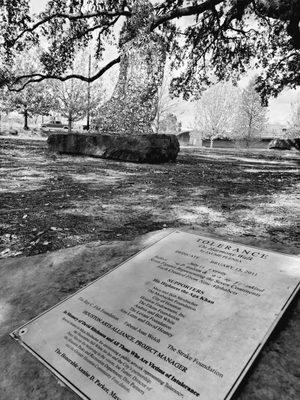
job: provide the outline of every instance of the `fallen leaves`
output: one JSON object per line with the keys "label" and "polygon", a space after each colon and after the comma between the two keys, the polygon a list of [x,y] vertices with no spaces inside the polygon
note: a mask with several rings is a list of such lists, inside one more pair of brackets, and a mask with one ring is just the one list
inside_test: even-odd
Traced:
{"label": "fallen leaves", "polygon": [[[268,212],[267,202],[277,193],[286,193],[296,188],[297,176],[291,169],[291,165],[277,159],[281,170],[274,170],[274,164],[259,165],[259,172],[255,162],[257,158],[269,160],[267,152],[247,154],[247,161],[235,160],[234,164],[229,159],[230,155],[238,154],[241,150],[233,150],[219,160],[216,155],[220,154],[220,150],[214,152],[191,149],[183,151],[180,155],[176,164],[153,165],[122,163],[84,158],[63,156],[54,162],[46,159],[43,153],[43,143],[9,142],[0,151],[1,155],[0,162],[6,166],[6,170],[0,178],[9,181],[17,168],[22,182],[27,184],[16,191],[3,190],[0,194],[2,221],[0,225],[0,258],[13,257],[20,254],[32,255],[97,240],[125,240],[153,230],[194,224],[194,220],[199,222],[199,228],[220,229],[229,226],[240,228],[239,234],[246,235],[251,231],[263,232],[254,219],[248,220],[247,215],[260,204],[264,203]],[[28,191],[30,172],[30,168],[46,177],[42,187],[33,186]],[[295,231],[282,231],[274,231],[268,236],[275,242],[277,236],[285,233],[286,243],[295,241]],[[273,216],[278,217],[278,210],[269,210]],[[232,220],[235,213],[241,216],[238,221]],[[200,211],[204,209],[210,210],[206,214]],[[242,227],[241,217],[246,221]]]}

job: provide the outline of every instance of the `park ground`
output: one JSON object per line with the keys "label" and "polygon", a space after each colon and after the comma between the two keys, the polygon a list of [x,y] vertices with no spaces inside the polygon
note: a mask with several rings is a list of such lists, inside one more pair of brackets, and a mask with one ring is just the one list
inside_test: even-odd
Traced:
{"label": "park ground", "polygon": [[[79,398],[60,383],[32,356],[14,342],[9,336],[10,332],[62,300],[67,296],[105,273],[141,249],[152,240],[174,228],[192,229],[196,232],[292,254],[299,254],[299,222],[300,210],[299,153],[244,150],[218,150],[182,148],[176,163],[160,165],[133,164],[90,158],[51,154],[47,150],[46,141],[2,138],[0,142],[1,161],[0,178],[1,231],[0,306],[0,400],[27,399],[75,400]],[[300,356],[300,302],[295,299],[235,395],[234,400],[299,400]]]}
{"label": "park ground", "polygon": [[241,242],[256,243],[269,248],[293,254],[299,253],[300,221],[300,188],[299,171],[300,161],[299,152],[280,152],[264,150],[214,149],[182,148],[176,163],[158,165],[123,163],[93,158],[50,154],[45,140],[27,140],[15,138],[0,138],[1,161],[0,182],[1,221],[0,226],[0,257],[30,256],[94,241],[131,240],[145,233],[166,228],[190,228]]}

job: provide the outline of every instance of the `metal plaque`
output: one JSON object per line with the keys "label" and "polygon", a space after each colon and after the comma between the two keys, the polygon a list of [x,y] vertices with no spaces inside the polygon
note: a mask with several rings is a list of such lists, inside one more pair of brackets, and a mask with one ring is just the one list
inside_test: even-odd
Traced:
{"label": "metal plaque", "polygon": [[10,334],[16,339],[83,399],[154,400],[186,399],[219,400],[229,399],[297,291],[300,278],[299,258],[179,231],[175,231],[39,316]]}

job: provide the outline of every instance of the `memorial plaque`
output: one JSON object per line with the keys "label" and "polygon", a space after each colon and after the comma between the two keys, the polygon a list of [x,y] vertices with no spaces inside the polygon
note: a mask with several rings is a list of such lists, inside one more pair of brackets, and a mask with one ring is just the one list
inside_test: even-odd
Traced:
{"label": "memorial plaque", "polygon": [[220,400],[229,399],[297,291],[300,279],[299,258],[280,254],[242,245],[222,241],[179,231],[175,231],[52,308],[15,331],[11,335],[33,354],[83,399],[152,400],[187,399]]}

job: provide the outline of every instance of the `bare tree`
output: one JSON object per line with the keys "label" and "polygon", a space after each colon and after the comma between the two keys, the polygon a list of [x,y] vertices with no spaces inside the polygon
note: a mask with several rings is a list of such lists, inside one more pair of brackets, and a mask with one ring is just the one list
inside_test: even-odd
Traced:
{"label": "bare tree", "polygon": [[255,78],[249,82],[247,87],[243,90],[241,95],[240,102],[236,116],[235,131],[235,137],[244,141],[247,147],[248,147],[252,139],[256,137],[261,137],[263,131],[266,127],[267,121],[266,113],[267,115],[267,108],[261,105],[261,98],[255,88]]}
{"label": "bare tree", "polygon": [[234,117],[239,93],[238,89],[228,82],[220,82],[211,87],[203,93],[200,99],[196,102],[195,109],[195,129],[201,137],[201,139],[209,139],[211,149],[213,146],[213,141],[217,138],[227,136],[225,137],[231,136],[231,132],[234,124]]}
{"label": "bare tree", "polygon": [[3,113],[8,114],[10,110],[10,108],[8,98],[8,90],[4,88],[0,89],[0,134],[2,131],[2,115]]}
{"label": "bare tree", "polygon": [[82,120],[87,115],[88,107],[91,112],[103,101],[104,95],[104,91],[101,87],[101,81],[97,81],[97,83],[91,85],[91,91],[90,100],[88,103],[87,84],[77,79],[70,79],[69,81],[63,82],[53,81],[51,85],[52,86],[53,96],[58,100],[56,110],[59,113],[68,120],[68,131],[71,132],[73,127],[74,122]]}
{"label": "bare tree", "polygon": [[299,127],[300,127],[300,98],[297,99],[297,100],[291,103],[291,118],[292,116],[291,120],[292,126]]}
{"label": "bare tree", "polygon": [[169,89],[172,78],[170,67],[169,63],[167,63],[164,70],[164,75],[163,79],[162,84],[158,90],[157,112],[154,120],[152,126],[153,129],[156,134],[162,133],[164,121],[169,114],[174,114],[174,112],[178,106],[179,102],[179,98],[173,99],[170,96]]}
{"label": "bare tree", "polygon": [[293,138],[300,137],[300,95],[298,98],[291,102],[290,122],[289,126],[287,130],[287,135],[289,138]]}
{"label": "bare tree", "polygon": [[72,131],[73,123],[81,119],[83,119],[86,114],[87,108],[87,98],[86,89],[82,83],[73,79],[72,79],[67,82],[59,83],[57,82],[53,83],[53,88],[55,93],[58,100],[58,106],[57,110],[63,117],[67,118],[68,122],[68,131],[71,132]]}

